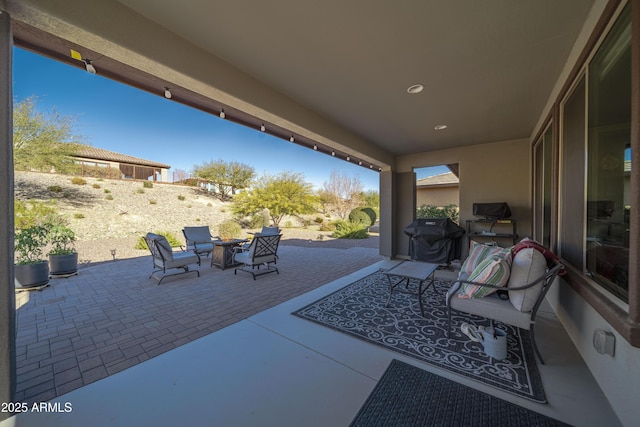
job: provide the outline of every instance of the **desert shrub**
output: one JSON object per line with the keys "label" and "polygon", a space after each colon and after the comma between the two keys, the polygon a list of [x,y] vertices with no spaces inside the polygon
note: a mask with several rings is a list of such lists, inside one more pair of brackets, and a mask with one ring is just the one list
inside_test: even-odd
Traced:
{"label": "desert shrub", "polygon": [[349,222],[366,227],[371,226],[371,220],[369,215],[363,211],[359,209],[355,209],[350,212],[349,217]]}
{"label": "desert shrub", "polygon": [[74,216],[75,219],[83,219],[85,218],[84,214],[80,213],[75,213]]}
{"label": "desert shrub", "polygon": [[154,199],[149,199],[149,203],[153,205],[157,204],[157,201]]}
{"label": "desert shrub", "polygon": [[136,190],[136,193],[140,194],[144,194],[145,192],[146,191],[142,188],[140,188]]}
{"label": "desert shrub", "polygon": [[57,216],[57,210],[53,202],[46,202],[14,200],[14,215],[15,229],[19,230],[44,224],[50,222],[51,219]]}
{"label": "desert shrub", "polygon": [[369,237],[366,227],[361,224],[350,222],[344,221],[340,221],[336,223],[336,228],[331,237],[337,238],[346,239],[364,239]]}
{"label": "desert shrub", "polygon": [[287,221],[285,222],[283,227],[286,228],[292,228],[293,226],[293,225],[291,221]]}
{"label": "desert shrub", "polygon": [[102,185],[95,183],[91,186],[96,189],[98,189],[102,187],[100,186]]}
{"label": "desert shrub", "polygon": [[104,191],[105,194],[107,194],[111,193],[111,190],[105,188]]}
{"label": "desert shrub", "polygon": [[249,224],[250,228],[260,228],[264,226],[264,219],[261,214],[256,214],[251,217],[250,222]]}
{"label": "desert shrub", "polygon": [[208,202],[207,205],[207,207],[211,207],[214,205],[210,202]]}
{"label": "desert shrub", "polygon": [[314,222],[318,224],[322,224],[324,220],[324,218],[320,217],[316,217],[314,220]]}
{"label": "desert shrub", "polygon": [[153,183],[150,181],[144,181],[143,183],[143,187],[146,188],[153,188]]}
{"label": "desert shrub", "polygon": [[107,200],[113,200],[113,196],[111,194],[107,194],[106,199]]}
{"label": "desert shrub", "polygon": [[331,231],[331,232],[336,230],[336,224],[332,222],[327,222],[329,223],[324,223],[320,225],[319,230],[322,231]]}
{"label": "desert shrub", "polygon": [[[153,233],[164,236],[172,247],[178,247],[183,244],[178,239],[175,234],[169,231],[157,231]],[[138,238],[134,249],[138,249],[149,250],[145,240],[143,236]]]}
{"label": "desert shrub", "polygon": [[304,228],[308,228],[311,224],[311,220],[305,219],[303,221],[303,226]]}
{"label": "desert shrub", "polygon": [[232,220],[228,220],[223,222],[219,224],[218,229],[218,234],[221,239],[235,239],[240,237],[242,230],[241,226],[237,222]]}
{"label": "desert shrub", "polygon": [[53,185],[48,187],[48,190],[55,193],[59,193],[63,191],[62,187],[57,185]]}
{"label": "desert shrub", "polygon": [[370,218],[370,225],[374,225],[377,219],[377,213],[375,209],[376,208],[368,207],[364,207],[360,208],[362,212],[366,213]]}
{"label": "desert shrub", "polygon": [[74,177],[71,179],[71,183],[75,185],[86,185],[87,183],[88,182],[84,179],[80,177]]}
{"label": "desert shrub", "polygon": [[178,200],[183,201],[186,199],[185,196],[181,195],[178,195]]}

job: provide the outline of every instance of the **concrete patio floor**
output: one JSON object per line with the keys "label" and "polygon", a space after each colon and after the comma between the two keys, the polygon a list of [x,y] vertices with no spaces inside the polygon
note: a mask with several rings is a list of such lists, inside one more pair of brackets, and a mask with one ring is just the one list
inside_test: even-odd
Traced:
{"label": "concrete patio floor", "polygon": [[[79,276],[54,282],[52,287],[40,293],[31,293],[24,314],[30,313],[29,322],[19,317],[19,329],[32,332],[20,337],[22,376],[19,386],[42,376],[48,379],[21,390],[26,401],[50,400],[61,411],[20,414],[2,422],[0,426],[122,426],[219,425],[231,426],[266,425],[346,426],[352,420],[393,357],[576,426],[617,426],[620,422],[549,307],[542,311],[537,333],[540,349],[548,364],[539,366],[548,403],[544,405],[523,399],[291,315],[293,311],[379,269],[392,266],[397,261],[381,260],[374,248],[330,249],[282,246],[279,276],[271,273],[254,281],[250,275],[201,267],[201,279],[183,277],[157,286],[147,279],[150,267],[149,258],[106,264],[82,271]],[[36,325],[48,315],[57,323],[56,328]],[[81,313],[85,304],[92,304],[91,313]],[[26,399],[27,391],[39,388],[39,392]],[[41,344],[30,348],[28,336]],[[37,363],[41,367],[23,370]],[[76,366],[67,367],[75,357]]]}

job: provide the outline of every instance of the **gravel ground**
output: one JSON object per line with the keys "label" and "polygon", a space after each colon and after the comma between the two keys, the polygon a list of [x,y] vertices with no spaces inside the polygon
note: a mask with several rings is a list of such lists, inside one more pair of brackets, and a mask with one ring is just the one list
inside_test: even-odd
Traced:
{"label": "gravel ground", "polygon": [[[15,198],[19,200],[52,201],[58,210],[68,221],[71,228],[76,232],[77,240],[75,245],[79,254],[79,262],[84,265],[114,259],[111,251],[115,249],[115,259],[123,259],[148,255],[148,250],[133,249],[139,237],[150,231],[170,231],[183,241],[182,228],[188,225],[209,225],[213,235],[217,234],[217,224],[233,217],[229,203],[219,201],[205,192],[191,187],[169,184],[154,183],[152,188],[144,188],[142,182],[133,181],[86,178],[87,183],[83,185],[72,185],[70,176],[31,172],[15,171]],[[374,233],[367,239],[332,239],[329,232],[322,232],[313,226],[306,229],[301,227],[284,228],[281,244],[291,246],[310,246],[347,249],[353,247],[379,248],[379,237]],[[285,218],[284,222],[289,221],[296,225],[296,218]]]}

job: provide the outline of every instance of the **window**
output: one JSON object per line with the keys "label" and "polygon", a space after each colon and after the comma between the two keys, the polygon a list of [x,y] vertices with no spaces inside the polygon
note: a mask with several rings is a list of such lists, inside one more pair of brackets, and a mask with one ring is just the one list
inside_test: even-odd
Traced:
{"label": "window", "polygon": [[534,192],[534,205],[536,208],[534,218],[535,240],[543,244],[547,248],[551,248],[551,234],[552,196],[552,154],[553,146],[552,138],[553,128],[550,124],[543,135],[538,141],[534,147],[535,174],[536,178]]}
{"label": "window", "polygon": [[[630,189],[631,153],[631,23],[630,6],[626,5],[575,85],[560,106],[561,139],[560,148],[558,251],[563,258],[617,299],[628,303],[629,267],[630,213],[633,206]],[[544,217],[539,228],[536,223],[536,233],[544,238],[546,199],[541,194],[536,201],[536,210]],[[536,169],[536,180],[544,193],[545,171]],[[536,148],[535,156],[544,163],[544,147]]]}
{"label": "window", "polygon": [[588,66],[588,128],[586,210],[587,214],[586,229],[586,273],[607,290],[623,301],[628,302],[629,241],[631,201],[630,192],[631,149],[630,144],[631,114],[631,22],[630,5],[626,6]]}

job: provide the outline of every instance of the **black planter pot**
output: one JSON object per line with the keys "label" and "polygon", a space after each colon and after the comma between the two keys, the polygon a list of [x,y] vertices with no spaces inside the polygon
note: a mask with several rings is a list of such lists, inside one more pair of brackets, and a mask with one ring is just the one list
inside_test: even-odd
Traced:
{"label": "black planter pot", "polygon": [[14,266],[15,280],[15,289],[25,289],[43,286],[47,284],[49,280],[49,266],[46,260],[31,264],[19,265]]}
{"label": "black planter pot", "polygon": [[50,274],[55,276],[56,275],[64,275],[75,274],[77,271],[78,253],[70,253],[72,254],[56,255],[49,255],[49,260]]}

